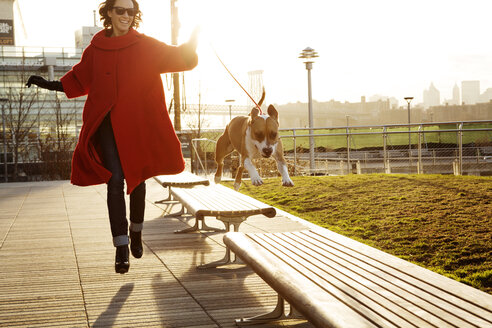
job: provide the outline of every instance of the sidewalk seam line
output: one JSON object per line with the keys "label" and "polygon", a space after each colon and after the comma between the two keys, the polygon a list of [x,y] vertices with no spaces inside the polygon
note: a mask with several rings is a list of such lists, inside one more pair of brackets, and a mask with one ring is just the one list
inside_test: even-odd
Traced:
{"label": "sidewalk seam line", "polygon": [[68,212],[64,189],[62,185],[62,191],[64,202],[66,214],[67,219],[69,227],[71,240],[72,242],[72,247],[75,259],[79,284],[80,289],[84,307],[85,315],[86,319],[87,327],[90,328],[89,316],[88,314],[87,305],[81,279],[79,263],[75,246],[72,229],[70,218],[68,214]]}
{"label": "sidewalk seam line", "polygon": [[27,198],[31,192],[32,191],[32,187],[30,187],[29,190],[29,192],[25,195],[23,200],[21,204],[18,209],[16,214],[5,235],[3,239],[0,244],[0,249],[2,248],[9,234],[19,215],[19,213],[23,206]]}

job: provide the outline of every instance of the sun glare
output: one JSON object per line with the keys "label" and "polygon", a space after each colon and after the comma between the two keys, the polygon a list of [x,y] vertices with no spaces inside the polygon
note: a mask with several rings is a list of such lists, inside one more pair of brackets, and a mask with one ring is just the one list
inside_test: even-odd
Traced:
{"label": "sun glare", "polygon": [[[320,55],[313,67],[313,98],[322,101],[333,99],[340,101],[360,101],[360,97],[380,94],[401,99],[411,92],[420,102],[423,90],[432,82],[441,90],[442,97],[449,99],[454,84],[466,80],[480,80],[484,89],[491,87],[492,65],[492,47],[488,41],[488,14],[492,6],[489,0],[471,0],[464,5],[457,1],[429,0],[414,0],[411,6],[392,0],[363,1],[279,0],[176,0],[180,22],[179,43],[186,42],[196,26],[201,26],[198,50],[199,67],[185,74],[189,102],[196,102],[200,93],[203,101],[224,104],[224,99],[236,99],[235,104],[247,103],[247,97],[229,76],[216,57],[215,51],[239,81],[247,88],[249,71],[264,70],[263,79],[267,92],[266,102],[279,103],[306,101],[306,74],[303,63],[297,58],[300,52],[308,46],[315,49]],[[25,26],[25,36],[18,21],[15,27],[18,44],[27,46],[74,47],[74,31],[83,26],[91,26],[94,21],[93,12],[103,0],[50,0],[50,18],[38,14],[45,10],[47,1],[31,0],[17,0]],[[170,0],[139,0],[144,17],[140,31],[167,43],[171,43]]]}

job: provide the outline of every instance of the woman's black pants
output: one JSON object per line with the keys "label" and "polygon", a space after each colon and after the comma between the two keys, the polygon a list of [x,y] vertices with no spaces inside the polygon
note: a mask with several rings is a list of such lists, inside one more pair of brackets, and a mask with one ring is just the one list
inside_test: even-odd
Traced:
{"label": "woman's black pants", "polygon": [[[98,129],[97,134],[98,142],[101,146],[103,165],[113,174],[107,184],[107,203],[110,223],[114,247],[129,244],[128,235],[128,222],[126,216],[126,210],[124,186],[124,174],[121,165],[111,123],[109,112]],[[143,226],[145,206],[145,197],[146,189],[145,182],[143,182],[135,188],[130,195],[130,229],[137,232],[142,230]]]}

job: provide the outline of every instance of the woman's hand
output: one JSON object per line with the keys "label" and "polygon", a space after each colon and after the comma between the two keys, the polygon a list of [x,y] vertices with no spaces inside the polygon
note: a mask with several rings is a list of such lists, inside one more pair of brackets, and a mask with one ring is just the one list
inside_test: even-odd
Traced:
{"label": "woman's hand", "polygon": [[198,36],[200,32],[200,28],[196,27],[193,31],[188,42],[187,42],[182,45],[183,47],[183,55],[184,59],[188,66],[193,66],[193,67],[197,65],[197,56],[196,51],[198,40]]}
{"label": "woman's hand", "polygon": [[34,75],[30,76],[26,84],[26,86],[30,88],[33,84],[38,86],[39,87],[50,90],[63,92],[64,91],[62,83],[59,81],[48,81],[42,77],[37,75]]}
{"label": "woman's hand", "polygon": [[198,25],[193,31],[188,42],[187,42],[190,48],[193,52],[195,52],[197,47],[198,41],[198,36],[200,32],[200,28]]}
{"label": "woman's hand", "polygon": [[26,86],[30,88],[32,84],[42,87],[46,85],[48,81],[43,78],[43,77],[35,75],[31,75],[28,80],[26,84]]}

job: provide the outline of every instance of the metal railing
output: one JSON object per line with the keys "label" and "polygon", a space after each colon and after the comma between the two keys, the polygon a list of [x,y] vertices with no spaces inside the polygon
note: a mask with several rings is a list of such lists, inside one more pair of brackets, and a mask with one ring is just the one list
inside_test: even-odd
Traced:
{"label": "metal railing", "polygon": [[[280,134],[284,148],[284,155],[288,162],[291,174],[296,175],[334,174],[339,175],[355,173],[380,173],[445,174],[492,175],[492,121],[464,121],[462,122],[442,122],[407,124],[397,124],[377,126],[349,126],[314,128],[311,135],[308,128],[281,129]],[[201,135],[205,138],[194,139],[194,151],[203,171],[207,173],[214,168],[215,162],[202,159],[206,153],[215,152],[214,145],[210,143],[221,130],[205,130]],[[314,161],[314,168],[310,168],[310,158],[309,137],[313,137],[315,142]],[[202,140],[207,143],[199,144]]]}
{"label": "metal railing", "polygon": [[[286,157],[293,163],[295,174],[334,174],[390,172],[407,173],[422,173],[492,175],[492,121],[467,121],[465,122],[445,122],[398,125],[372,126],[351,126],[313,129],[313,134],[299,132],[308,129],[281,129]],[[315,161],[314,169],[309,169],[308,156],[309,147],[307,146],[309,137],[314,137],[316,150],[314,155]]]}
{"label": "metal railing", "polygon": [[[463,122],[448,122],[412,124],[409,132],[408,125],[361,126],[348,126],[320,128],[313,128],[313,134],[308,134],[309,128],[281,129],[280,133],[284,148],[284,155],[288,162],[291,175],[333,174],[338,175],[354,173],[406,173],[492,175],[492,121],[465,121]],[[40,139],[38,134],[37,137],[16,142],[1,136],[0,167],[12,170],[13,164],[14,143],[21,155],[18,162],[24,168],[46,162],[41,153]],[[203,130],[200,138],[191,137],[193,131],[179,133],[189,135],[189,143],[195,169],[208,175],[215,170],[215,163],[212,155],[215,151],[215,140],[222,134],[223,130]],[[309,136],[315,139],[314,169],[310,169]],[[262,171],[275,173],[275,165],[271,165],[272,169]],[[0,173],[0,183],[7,177]],[[49,156],[61,156],[56,151]],[[3,154],[7,148],[7,157]],[[238,157],[234,157],[235,165]],[[226,166],[225,173],[230,170]]]}

